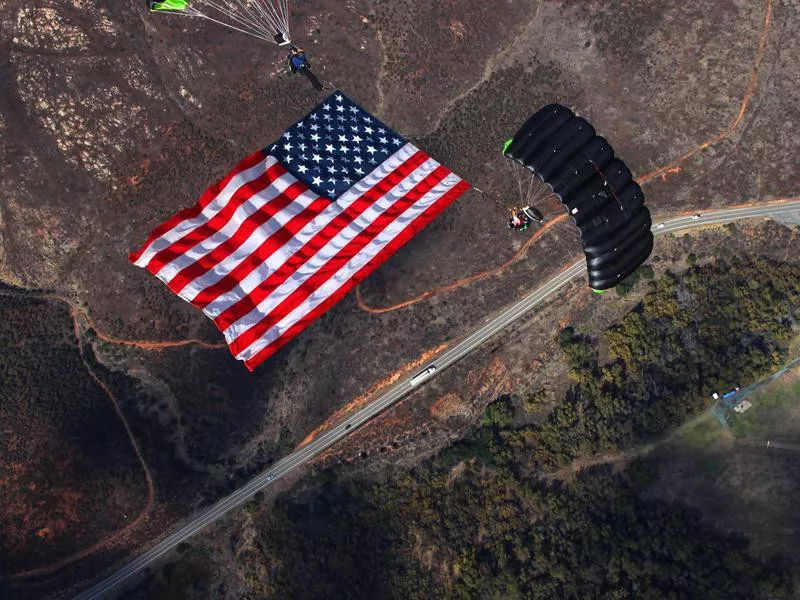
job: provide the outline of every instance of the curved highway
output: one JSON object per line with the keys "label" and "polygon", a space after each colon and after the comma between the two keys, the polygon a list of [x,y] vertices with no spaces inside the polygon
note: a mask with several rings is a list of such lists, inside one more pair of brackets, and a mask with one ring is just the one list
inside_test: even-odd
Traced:
{"label": "curved highway", "polygon": [[[586,270],[583,259],[564,270],[538,289],[503,311],[470,334],[454,343],[417,371],[396,383],[348,418],[321,434],[305,446],[299,448],[241,487],[159,541],[144,553],[77,597],[81,600],[101,598],[108,592],[234,508],[242,504],[276,480],[295,470],[351,432],[462,358],[556,292],[563,286]],[[669,219],[653,225],[652,232],[657,235],[706,225],[727,223],[743,219],[772,216],[777,214],[800,211],[800,201],[758,207],[725,209]]]}

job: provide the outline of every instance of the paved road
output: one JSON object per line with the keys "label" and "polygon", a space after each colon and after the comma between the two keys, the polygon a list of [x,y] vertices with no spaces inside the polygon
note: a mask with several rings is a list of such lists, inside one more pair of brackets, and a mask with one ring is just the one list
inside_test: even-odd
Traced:
{"label": "paved road", "polygon": [[[93,587],[78,596],[78,600],[87,600],[99,598],[184,541],[231,510],[252,498],[256,493],[290,472],[302,466],[312,458],[408,394],[422,383],[418,377],[415,385],[411,383],[412,375],[395,384],[350,417],[320,435],[307,445],[296,450],[253,479],[158,542],[148,550]],[[541,287],[505,310],[464,338],[453,344],[417,373],[433,364],[437,370],[424,379],[425,382],[462,358],[546,299],[570,281],[585,272],[585,261],[582,259],[561,272]],[[710,224],[725,223],[742,219],[773,215],[784,212],[800,211],[800,201],[778,205],[720,210],[704,213],[696,218],[692,216],[674,218],[652,226],[656,235]]]}

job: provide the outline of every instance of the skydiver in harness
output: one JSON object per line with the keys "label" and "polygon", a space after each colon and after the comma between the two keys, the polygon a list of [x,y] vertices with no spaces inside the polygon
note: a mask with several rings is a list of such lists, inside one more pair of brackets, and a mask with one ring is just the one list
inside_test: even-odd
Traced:
{"label": "skydiver in harness", "polygon": [[508,228],[520,231],[525,231],[528,226],[528,222],[524,221],[519,215],[523,214],[516,206],[511,211],[511,216],[508,222]]}
{"label": "skydiver in harness", "polygon": [[290,72],[295,73],[300,72],[309,80],[317,91],[321,91],[324,87],[317,78],[311,71],[311,67],[306,57],[304,50],[295,46],[292,46],[290,55],[287,58],[289,66]]}
{"label": "skydiver in harness", "polygon": [[522,208],[514,207],[511,211],[511,216],[508,222],[508,228],[509,228],[519,231],[525,231],[533,222],[542,223],[544,218],[541,212],[537,209],[529,205]]}

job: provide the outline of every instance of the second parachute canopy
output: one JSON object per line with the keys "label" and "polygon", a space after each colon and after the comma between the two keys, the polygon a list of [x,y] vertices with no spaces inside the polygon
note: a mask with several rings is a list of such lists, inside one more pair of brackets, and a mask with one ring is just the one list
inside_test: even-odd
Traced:
{"label": "second parachute canopy", "polygon": [[621,160],[615,157],[611,146],[588,122],[563,106],[553,103],[537,111],[506,144],[503,152],[507,158],[525,167],[542,180],[565,205],[580,234],[586,258],[590,286],[597,291],[613,288],[647,259],[653,248],[650,213],[644,205],[644,195],[640,187],[632,178],[631,172]]}

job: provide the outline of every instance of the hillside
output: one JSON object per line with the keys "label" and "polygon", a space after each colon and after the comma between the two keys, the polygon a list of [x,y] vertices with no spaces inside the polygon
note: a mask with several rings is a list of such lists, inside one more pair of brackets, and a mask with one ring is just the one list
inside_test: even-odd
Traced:
{"label": "hillside", "polygon": [[[0,457],[7,511],[2,517],[1,584],[19,598],[58,597],[105,570],[284,454],[367,390],[534,288],[580,256],[580,245],[559,204],[545,200],[546,227],[524,235],[510,235],[503,221],[519,195],[506,176],[501,144],[531,112],[552,100],[574,107],[606,135],[642,184],[655,219],[683,212],[795,197],[800,186],[792,124],[800,121],[797,62],[800,22],[790,3],[771,0],[752,2],[491,2],[416,2],[412,0],[297,1],[292,26],[319,74],[476,186],[343,301],[251,375],[231,357],[213,323],[126,259],[157,223],[194,202],[207,186],[224,175],[240,158],[272,141],[319,100],[304,80],[285,73],[283,52],[205,23],[149,14],[147,4],[4,0],[0,14],[0,266],[4,377]],[[611,324],[629,312],[635,298],[594,297],[577,281],[546,307],[405,402],[371,433],[369,427],[319,461],[319,466],[360,456],[365,470],[416,464],[468,430],[498,395],[532,390],[543,377],[552,402],[563,398],[566,368],[555,339],[565,324]],[[701,261],[724,257],[730,244],[751,258],[782,264],[798,255],[796,230],[770,223],[659,242],[651,262],[660,281],[667,268],[683,274],[689,253]]]}
{"label": "hillside", "polygon": [[[396,466],[406,448],[389,458],[363,444],[385,438],[404,413],[399,406],[354,437],[360,452],[343,463],[331,460],[275,500],[258,497],[211,534],[186,545],[177,560],[121,597],[142,598],[170,591],[191,597],[302,598],[463,598],[486,597],[523,598],[618,597],[791,598],[796,596],[796,541],[790,533],[798,515],[789,500],[795,487],[790,452],[742,445],[705,432],[714,427],[710,392],[757,381],[781,367],[797,342],[800,266],[735,251],[727,258],[706,257],[700,263],[638,283],[624,299],[625,314],[564,327],[548,365],[567,367],[560,375],[537,373],[530,389],[516,388],[491,400],[475,423],[410,469]],[[731,425],[733,432],[753,434],[767,426],[772,439],[796,440],[799,432],[791,395],[775,401],[753,396],[754,408]],[[189,583],[188,572],[203,573]],[[405,403],[418,407],[425,398]],[[506,374],[516,365],[505,363]]]}

